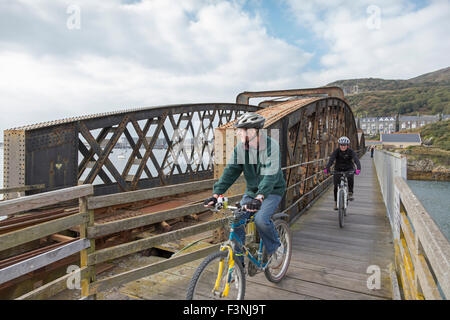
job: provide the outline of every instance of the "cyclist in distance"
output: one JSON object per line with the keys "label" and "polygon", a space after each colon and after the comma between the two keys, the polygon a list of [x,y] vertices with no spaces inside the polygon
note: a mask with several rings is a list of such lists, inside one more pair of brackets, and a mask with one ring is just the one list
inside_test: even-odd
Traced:
{"label": "cyclist in distance", "polygon": [[[361,165],[357,155],[349,146],[350,142],[349,138],[345,136],[341,136],[338,140],[339,147],[332,153],[324,171],[325,175],[330,171],[330,167],[335,163],[335,171],[347,171],[354,170],[354,165],[355,163],[357,168],[356,175],[359,175],[361,169]],[[335,200],[334,210],[338,210],[337,205],[337,191],[340,180],[341,174],[335,174],[333,179],[334,185],[334,202]],[[354,179],[353,175],[348,175],[349,200],[353,200],[353,193]]]}
{"label": "cyclist in distance", "polygon": [[[257,113],[247,112],[239,117],[234,125],[237,129],[238,141],[220,179],[215,184],[213,188],[213,196],[204,201],[205,208],[216,204],[219,195],[224,194],[243,172],[246,180],[246,188],[245,193],[240,203],[246,213],[242,218],[248,218],[256,212],[255,219],[256,228],[263,242],[269,260],[272,255],[281,245],[277,232],[272,221],[271,217],[277,210],[286,189],[286,183],[281,168],[281,163],[279,143],[259,129],[263,128],[265,118]],[[245,244],[245,231],[243,226],[235,230],[236,235]],[[244,261],[241,250],[235,253],[244,267]]]}

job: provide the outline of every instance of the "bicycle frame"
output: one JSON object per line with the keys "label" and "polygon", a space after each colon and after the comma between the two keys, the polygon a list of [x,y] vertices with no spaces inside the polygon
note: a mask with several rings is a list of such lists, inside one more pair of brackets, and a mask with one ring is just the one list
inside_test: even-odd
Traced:
{"label": "bicycle frame", "polygon": [[[259,245],[258,255],[257,259],[251,254],[249,250],[242,242],[236,234],[235,235],[234,229],[242,225],[246,225],[254,221],[254,215],[247,219],[243,218],[237,223],[232,224],[230,231],[229,239],[221,246],[220,251],[228,250],[228,272],[227,279],[224,290],[221,294],[222,297],[226,297],[228,294],[229,288],[232,278],[232,273],[234,269],[235,264],[233,250],[234,250],[233,245],[238,245],[241,250],[243,249],[245,256],[249,258],[250,261],[256,265],[258,269],[263,269],[267,266],[268,262],[262,264],[262,257],[263,243],[261,238]],[[219,269],[214,288],[214,292],[219,290],[221,274],[222,274],[224,266],[224,259],[219,264]]]}
{"label": "bicycle frame", "polygon": [[[330,173],[335,174],[341,174],[340,181],[337,193],[338,195],[341,190],[344,192],[344,209],[347,209],[348,189],[348,185],[347,176],[348,174],[352,174],[355,172],[352,170],[350,171],[342,171],[344,172],[338,171],[333,171]],[[340,197],[338,196],[336,200],[337,200],[337,206],[339,209],[340,201]]]}

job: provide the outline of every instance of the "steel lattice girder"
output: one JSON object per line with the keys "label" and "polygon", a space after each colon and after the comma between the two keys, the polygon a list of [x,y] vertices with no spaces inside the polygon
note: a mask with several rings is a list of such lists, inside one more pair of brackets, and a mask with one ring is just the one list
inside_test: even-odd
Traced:
{"label": "steel lattice girder", "polygon": [[[167,152],[160,168],[152,152],[158,135],[164,137],[170,147],[177,145],[176,141],[171,141],[171,130],[189,131],[195,135],[203,135],[212,132],[213,127],[235,119],[240,112],[260,110],[258,106],[222,103],[188,104],[142,108],[64,119],[5,130],[5,170],[5,187],[39,184],[45,184],[45,188],[38,191],[27,191],[28,195],[77,185],[82,174],[88,172],[86,183],[92,183],[98,175],[104,184],[95,184],[95,194],[97,195],[157,186],[164,184],[173,184],[210,178],[214,175],[212,165],[205,168],[203,164],[196,166],[189,165],[184,171],[178,164],[168,165],[171,157]],[[133,149],[132,156],[128,159],[126,168],[121,174],[111,161],[110,154],[121,136],[124,136]],[[131,181],[127,181],[131,166],[140,162],[138,170]],[[151,125],[158,126],[158,132],[152,137],[147,137]],[[201,157],[207,152],[212,155],[213,151],[203,144],[200,149]],[[147,159],[157,170],[157,175],[153,177],[147,164]],[[128,126],[132,127],[138,137],[138,142],[134,141]],[[200,124],[195,128],[192,120],[194,116],[200,118]],[[186,151],[182,146],[179,156],[187,160]],[[138,123],[145,120],[147,125],[141,128]],[[162,164],[170,170],[164,175]],[[95,138],[91,131],[101,130]],[[140,152],[140,146],[145,146],[144,155]],[[143,171],[147,177],[141,178]],[[106,138],[112,132],[112,138]],[[187,126],[183,121],[188,120]],[[170,122],[164,121],[170,118]],[[106,144],[103,148],[102,143]]]}
{"label": "steel lattice girder", "polygon": [[[281,210],[291,207],[288,211],[291,217],[305,208],[331,181],[316,191],[314,189],[326,179],[321,172],[324,166],[319,160],[328,158],[331,153],[337,146],[337,140],[340,136],[345,135],[350,138],[353,149],[357,151],[364,147],[360,145],[353,113],[345,100],[337,97],[307,97],[279,103],[256,112],[267,118],[264,127],[270,135],[271,129],[279,129],[279,142],[282,162],[281,167],[287,167],[307,162],[312,162],[304,166],[295,166],[284,171],[288,189],[281,205]],[[234,121],[216,129],[215,134],[217,139],[215,152],[218,159],[220,158],[221,164],[216,165],[215,178],[220,176],[225,165],[225,160],[236,143],[235,139],[229,138],[235,135],[231,132]],[[221,143],[225,144],[221,151],[217,149]],[[311,193],[301,201],[297,200]],[[313,177],[303,182],[307,177]],[[238,188],[232,191],[238,192]]]}

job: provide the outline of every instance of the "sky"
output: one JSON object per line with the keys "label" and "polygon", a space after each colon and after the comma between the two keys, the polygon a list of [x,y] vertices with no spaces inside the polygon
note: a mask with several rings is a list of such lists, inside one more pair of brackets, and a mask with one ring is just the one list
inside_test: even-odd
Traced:
{"label": "sky", "polygon": [[450,0],[266,0],[69,0],[0,0],[0,130],[41,122],[97,113],[159,105],[212,102],[234,102],[239,92],[318,87],[337,80],[360,78],[406,79],[449,66]]}

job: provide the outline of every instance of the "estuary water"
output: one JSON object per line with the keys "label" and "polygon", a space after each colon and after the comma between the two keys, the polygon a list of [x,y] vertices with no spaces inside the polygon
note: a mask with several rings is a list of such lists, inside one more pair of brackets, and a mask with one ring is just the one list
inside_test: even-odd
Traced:
{"label": "estuary water", "polygon": [[433,181],[409,180],[407,182],[413,192],[438,226],[446,238],[450,241],[450,181]]}

